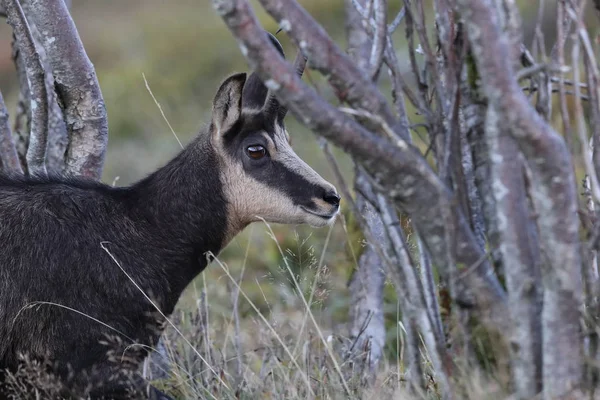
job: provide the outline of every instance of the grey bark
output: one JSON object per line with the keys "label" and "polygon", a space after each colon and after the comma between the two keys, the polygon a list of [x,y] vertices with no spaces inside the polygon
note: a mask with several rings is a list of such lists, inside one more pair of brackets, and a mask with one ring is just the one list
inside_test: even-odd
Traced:
{"label": "grey bark", "polygon": [[495,202],[492,189],[489,152],[485,137],[485,125],[486,105],[484,100],[479,97],[474,88],[469,87],[469,81],[475,81],[475,77],[464,77],[461,83],[461,96],[462,100],[461,115],[461,130],[469,144],[473,164],[474,182],[481,205],[481,212],[483,219],[488,246],[495,269],[501,274],[504,270],[499,250],[500,241],[495,210]]}
{"label": "grey bark", "polygon": [[19,49],[13,32],[12,51],[12,58],[16,68],[19,85],[19,94],[17,106],[17,110],[14,122],[14,132],[17,139],[16,146],[21,165],[25,173],[27,173],[27,166],[26,155],[31,123],[30,96],[29,86],[24,61]]}
{"label": "grey bark", "polygon": [[[55,82],[51,67],[48,62],[48,57],[44,48],[41,44],[42,36],[36,25],[30,24],[31,31],[35,42],[38,53],[45,71],[45,82],[48,99],[48,142],[46,162],[47,169],[55,173],[63,173],[65,166],[65,155],[68,144],[68,136],[64,113],[58,102],[58,98],[55,90],[54,83]],[[23,0],[22,5],[26,16],[31,14],[30,5],[30,0]],[[70,1],[66,1],[67,6],[70,7]]]}
{"label": "grey bark", "polygon": [[[374,376],[382,354],[385,341],[385,331],[383,311],[383,289],[385,278],[381,260],[376,251],[372,248],[373,244],[368,244],[358,260],[358,268],[353,274],[349,283],[350,297],[349,321],[350,325],[350,338],[356,343],[354,347],[358,350],[368,348],[369,352],[366,364],[372,377]],[[371,205],[362,200],[357,200],[357,205],[361,207],[373,235],[381,239],[383,232],[382,222]]]}
{"label": "grey bark", "polygon": [[87,55],[66,5],[62,0],[28,0],[28,17],[37,28],[41,36],[40,41],[46,53],[48,63],[54,75],[56,92],[61,104],[63,105],[69,139],[66,157],[66,173],[98,179],[101,177],[108,137],[108,123],[103,99],[93,66]]}
{"label": "grey bark", "polygon": [[367,70],[370,77],[375,81],[379,73],[380,69],[382,65],[387,39],[387,0],[375,0],[374,5],[374,17],[376,25],[375,33],[372,40],[372,47],[369,60],[369,65]]}
{"label": "grey bark", "polygon": [[501,29],[491,0],[460,0],[457,4],[467,29],[478,71],[482,79],[482,87],[490,105],[498,113],[497,118],[509,129],[527,160],[532,179],[531,192],[535,209],[538,215],[537,220],[540,242],[544,256],[542,274],[544,289],[544,308],[542,314],[543,338],[543,387],[545,397],[564,396],[582,384],[583,361],[581,341],[573,339],[580,336],[579,324],[582,299],[581,258],[578,229],[576,184],[573,177],[571,156],[563,140],[531,106],[516,81],[511,60],[511,51]]}
{"label": "grey bark", "polygon": [[516,388],[517,396],[522,399],[530,399],[542,389],[542,333],[541,329],[542,293],[539,265],[540,258],[537,237],[533,231],[533,222],[530,216],[524,177],[524,165],[517,145],[509,133],[502,128],[496,112],[491,107],[488,111],[486,126],[487,141],[490,150],[492,187],[495,199],[501,254],[504,266],[513,328],[510,334],[512,373]]}
{"label": "grey bark", "polygon": [[[54,79],[51,67],[48,63],[46,52],[41,44],[41,36],[36,26],[28,21],[31,32],[41,61],[44,68],[46,89],[48,100],[48,141],[46,159],[47,170],[56,173],[63,173],[65,165],[65,155],[68,142],[67,131],[63,111],[59,105],[54,86]],[[19,151],[26,165],[25,157],[29,132],[31,124],[30,95],[23,59],[15,43],[13,41],[13,60],[15,64],[19,81],[20,90],[17,113],[15,120],[15,132],[20,139],[19,146]],[[29,0],[22,0],[21,4],[26,16],[31,13]]]}
{"label": "grey bark", "polygon": [[2,167],[5,172],[13,172],[21,174],[23,173],[16,149],[15,144],[9,122],[9,115],[2,95],[0,92],[0,158],[2,163]]}
{"label": "grey bark", "polygon": [[45,83],[45,76],[43,67],[35,46],[34,40],[26,18],[18,0],[2,0],[8,17],[8,23],[12,26],[20,54],[23,58],[30,93],[31,125],[26,156],[29,175],[46,175],[46,157],[48,133],[48,100]]}
{"label": "grey bark", "polygon": [[430,257],[423,243],[422,239],[418,236],[418,244],[420,263],[420,277],[428,313],[436,330],[436,334],[440,339],[441,343],[445,343],[445,337],[438,300],[436,294],[437,292]]}
{"label": "grey bark", "polygon": [[470,220],[472,228],[481,248],[485,248],[486,244],[486,234],[484,221],[482,200],[476,182],[475,175],[476,175],[472,149],[467,137],[463,124],[460,124],[461,128],[459,133],[460,135],[462,169],[464,170],[465,188],[467,194]]}
{"label": "grey bark", "polygon": [[[378,244],[370,243],[361,255],[358,261],[358,267],[351,279],[349,286],[351,295],[350,322],[350,337],[358,342],[356,347],[363,348],[368,341],[370,352],[367,362],[372,378],[382,355],[385,339],[385,330],[383,314],[383,291],[385,279],[382,266],[382,261],[373,247]],[[346,28],[348,43],[348,52],[363,70],[369,69],[370,60],[371,41],[362,26],[361,18],[354,8],[350,0],[346,0],[345,4],[346,18]],[[366,191],[371,192],[370,184],[359,168],[355,168],[355,177],[354,184],[356,196],[356,204],[360,212],[364,217],[371,233],[379,239],[383,238],[384,233],[381,218],[360,192]],[[375,70],[370,71],[376,75]]]}

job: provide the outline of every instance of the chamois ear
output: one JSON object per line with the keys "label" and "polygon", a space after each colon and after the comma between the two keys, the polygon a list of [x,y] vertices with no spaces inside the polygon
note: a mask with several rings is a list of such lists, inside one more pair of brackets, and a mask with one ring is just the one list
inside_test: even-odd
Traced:
{"label": "chamois ear", "polygon": [[[250,74],[244,87],[243,96],[243,105],[244,109],[252,109],[259,110],[263,108],[268,95],[268,89],[256,73]],[[264,32],[269,38],[271,42],[281,55],[285,58],[285,54],[281,44],[274,35],[267,31]]]}
{"label": "chamois ear", "polygon": [[240,117],[242,112],[242,94],[244,85],[246,81],[246,73],[239,73],[230,76],[220,86],[214,98],[212,109],[212,120],[216,133],[220,135],[224,134],[233,127]]}

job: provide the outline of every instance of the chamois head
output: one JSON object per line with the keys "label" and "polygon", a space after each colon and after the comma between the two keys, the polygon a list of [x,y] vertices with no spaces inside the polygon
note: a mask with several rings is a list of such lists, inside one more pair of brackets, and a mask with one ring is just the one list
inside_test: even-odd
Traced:
{"label": "chamois head", "polygon": [[[221,179],[229,206],[228,213],[231,227],[234,231],[262,218],[269,222],[292,224],[306,223],[315,227],[321,227],[333,221],[339,209],[340,198],[334,186],[325,180],[293,152],[283,120],[287,110],[265,86],[257,75],[253,73],[248,78],[244,72],[230,76],[222,83],[213,100],[210,140],[220,160]],[[272,42],[283,52],[278,42],[271,36]]]}

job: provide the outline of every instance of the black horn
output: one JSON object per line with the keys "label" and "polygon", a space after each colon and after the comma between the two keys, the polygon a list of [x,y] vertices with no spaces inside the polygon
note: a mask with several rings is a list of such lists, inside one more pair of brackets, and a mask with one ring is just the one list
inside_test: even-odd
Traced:
{"label": "black horn", "polygon": [[[306,57],[302,54],[301,50],[298,50],[294,62],[294,69],[299,77],[302,77],[307,61]],[[281,106],[280,105],[278,115],[278,121],[281,125],[288,111],[287,107]]]}
{"label": "black horn", "polygon": [[[262,109],[265,105],[269,92],[268,88],[264,84],[257,74],[254,71],[248,78],[244,87],[242,102],[244,108],[257,109]],[[272,43],[283,57],[285,58],[285,54],[282,46],[278,40],[270,32],[264,31],[269,37]]]}
{"label": "black horn", "polygon": [[[244,107],[255,108],[264,106],[264,111],[267,115],[271,115],[276,119],[273,121],[283,126],[283,121],[288,111],[287,107],[281,105],[274,92],[269,93],[269,89],[265,86],[264,82],[260,79],[256,73],[251,73],[246,84],[248,94],[248,98],[244,97]],[[294,60],[294,69],[298,76],[302,77],[306,64],[307,60],[299,49]],[[273,45],[275,46],[281,55],[285,58],[285,54],[282,46],[275,36],[269,32],[266,32]]]}

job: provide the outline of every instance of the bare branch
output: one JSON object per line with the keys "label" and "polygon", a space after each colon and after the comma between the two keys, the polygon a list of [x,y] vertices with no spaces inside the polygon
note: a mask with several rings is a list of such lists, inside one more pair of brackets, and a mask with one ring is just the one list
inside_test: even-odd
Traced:
{"label": "bare branch", "polygon": [[545,64],[535,64],[525,68],[521,70],[516,73],[516,78],[518,81],[523,79],[532,77],[540,72],[544,72],[545,74],[554,72],[561,73],[568,72],[568,69],[564,67]]}
{"label": "bare branch", "polygon": [[376,28],[374,36],[370,59],[369,75],[374,81],[379,73],[382,63],[387,40],[387,0],[374,0],[374,11],[376,24]]}
{"label": "bare branch", "polygon": [[491,156],[491,176],[495,201],[500,241],[500,251],[505,269],[505,274],[513,326],[511,334],[511,345],[513,369],[513,375],[518,396],[522,398],[533,398],[541,389],[542,359],[542,336],[540,315],[542,311],[542,295],[541,280],[539,268],[540,264],[539,246],[533,230],[525,188],[523,163],[517,145],[506,129],[498,119],[498,115],[491,106],[487,112],[486,133]]}
{"label": "bare branch", "polygon": [[[559,0],[557,7],[557,42],[554,47],[552,53],[552,58],[556,57],[557,62],[561,66],[565,65],[564,47],[566,40],[566,36],[565,32],[568,31],[568,26],[565,30],[565,20],[570,24],[571,18],[567,18],[565,10],[565,0]],[[559,92],[559,97],[561,117],[563,126],[563,134],[566,140],[568,148],[572,150],[572,144],[570,119],[567,105],[565,83],[564,75],[560,73],[558,78]]]}
{"label": "bare branch", "polygon": [[[470,148],[474,171],[474,183],[477,189],[477,194],[481,201],[481,210],[485,227],[486,236],[494,266],[499,273],[503,272],[502,260],[498,250],[500,243],[498,228],[498,223],[495,210],[495,201],[492,190],[490,155],[484,132],[485,118],[487,107],[485,100],[481,98],[477,87],[470,86],[480,79],[476,73],[476,68],[471,67],[468,68],[468,73],[461,83],[461,97],[463,102],[461,128]],[[474,63],[470,56],[466,63]]]}
{"label": "bare branch", "polygon": [[[441,266],[445,265],[447,253],[445,238],[446,221],[440,218],[441,207],[450,207],[456,234],[457,260],[465,265],[474,265],[484,255],[453,199],[451,193],[442,183],[416,148],[409,144],[403,147],[391,146],[389,140],[374,135],[322,99],[296,76],[293,70],[270,44],[246,0],[213,0],[216,9],[237,39],[252,68],[265,82],[269,82],[281,100],[302,123],[348,152],[369,172],[403,210],[409,214],[417,225],[435,262]],[[473,290],[472,297],[463,298],[463,304],[476,305],[481,313],[482,320],[496,327],[502,327],[506,322],[505,294],[496,278],[479,267],[467,277],[468,282],[461,282],[462,292],[466,295],[466,286]],[[363,90],[359,82],[353,81],[353,90]],[[345,82],[352,82],[348,77]]]}
{"label": "bare branch", "polygon": [[93,66],[85,51],[67,7],[62,0],[30,0],[27,16],[41,33],[41,41],[54,75],[58,97],[65,108],[64,110],[69,136],[69,145],[66,157],[66,173],[84,176],[97,179],[101,176],[108,137],[108,125],[104,103]]}
{"label": "bare branch", "polygon": [[445,343],[445,336],[441,319],[439,304],[436,294],[437,292],[433,275],[433,268],[431,264],[431,260],[428,252],[424,245],[422,239],[418,236],[418,249],[419,249],[421,284],[423,288],[423,292],[430,318],[436,331],[436,335],[440,338],[441,343]]}
{"label": "bare branch", "polygon": [[544,305],[542,316],[544,331],[543,355],[544,394],[548,396],[562,396],[582,383],[582,347],[580,342],[572,339],[579,336],[579,320],[582,301],[580,244],[578,236],[577,203],[576,187],[572,169],[571,156],[562,139],[532,108],[516,81],[511,63],[510,50],[499,27],[492,0],[459,0],[458,8],[465,23],[484,91],[489,102],[498,112],[498,119],[510,125],[510,131],[528,161],[533,181],[531,187],[534,206],[539,216],[537,220],[541,244],[548,261],[543,263]]}
{"label": "bare branch", "polygon": [[13,28],[19,49],[24,61],[29,85],[32,117],[27,156],[26,155],[29,175],[46,175],[46,158],[48,134],[48,102],[44,70],[35,47],[35,43],[25,16],[18,0],[4,0],[3,3],[8,16],[8,22]]}
{"label": "bare branch", "polygon": [[324,30],[296,1],[284,0],[260,0],[261,4],[270,15],[277,20],[284,30],[288,33],[295,44],[311,61],[311,66],[324,74],[335,89],[341,100],[346,101],[354,107],[366,110],[382,117],[393,130],[400,132],[405,138],[409,131],[401,132],[403,128],[395,117],[385,98],[371,81],[330,38]]}
{"label": "bare branch", "polygon": [[2,163],[3,170],[6,171],[15,172],[21,174],[23,173],[16,149],[9,122],[9,117],[2,94],[0,92],[0,156]]}
{"label": "bare branch", "polygon": [[357,196],[356,206],[363,216],[373,239],[379,241],[375,243],[369,243],[358,260],[357,270],[353,274],[349,284],[349,288],[351,292],[350,325],[350,336],[357,339],[360,344],[370,342],[370,353],[367,362],[371,377],[375,377],[375,372],[383,353],[385,341],[385,328],[383,310],[383,290],[385,281],[384,264],[378,253],[374,248],[386,242],[383,226],[381,219],[373,207],[361,196]]}
{"label": "bare branch", "polygon": [[[356,194],[355,211],[364,216],[364,221],[359,225],[370,232],[370,237],[378,242],[368,244],[358,261],[357,269],[352,276],[349,285],[351,295],[350,324],[351,336],[355,337],[362,348],[366,342],[370,342],[370,350],[368,360],[369,374],[372,381],[376,376],[376,368],[383,353],[383,348],[385,341],[385,327],[383,315],[383,292],[385,280],[383,252],[377,248],[381,240],[386,240],[381,218],[373,206],[364,198],[363,193],[367,192],[371,193],[372,189],[362,170],[355,165],[355,172],[354,185]],[[350,1],[346,1],[345,7],[348,44],[347,52],[351,55],[361,69],[366,70],[370,67],[369,62],[371,47],[375,48],[362,25],[362,18]],[[323,147],[328,159],[336,171],[339,170],[325,142]],[[385,6],[386,1],[377,1],[376,7]],[[338,173],[338,180],[344,185],[342,176]],[[387,37],[384,31],[383,40]],[[344,192],[350,191],[345,187]]]}
{"label": "bare branch", "polygon": [[406,11],[405,7],[402,7],[402,8],[398,13],[392,22],[392,23],[389,24],[388,29],[388,35],[392,35],[398,27],[404,18]]}

